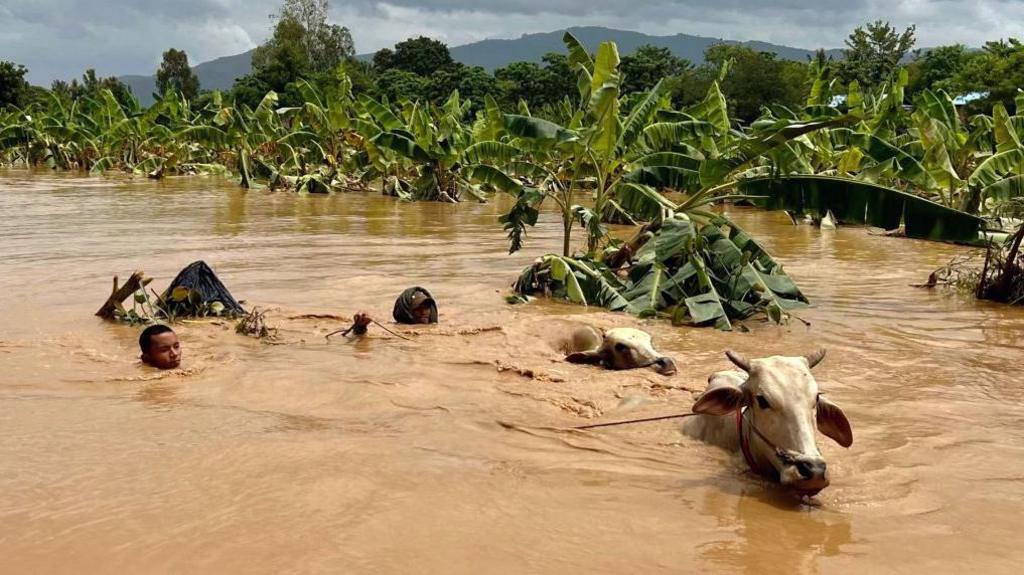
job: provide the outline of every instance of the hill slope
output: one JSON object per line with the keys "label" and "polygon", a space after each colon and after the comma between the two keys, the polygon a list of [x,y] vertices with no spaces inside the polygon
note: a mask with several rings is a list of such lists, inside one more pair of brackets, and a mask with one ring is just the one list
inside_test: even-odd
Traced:
{"label": "hill slope", "polygon": [[[193,67],[199,79],[202,89],[219,90],[225,90],[230,89],[236,79],[250,72],[252,56],[254,51],[250,51],[241,54],[219,58]],[[150,105],[153,101],[152,95],[156,90],[156,76],[129,75],[120,77],[132,90],[133,94],[138,98],[143,105]]]}
{"label": "hill slope", "polygon": [[[740,42],[715,38],[679,34],[672,36],[653,36],[638,32],[596,27],[576,27],[568,29],[590,50],[594,51],[602,41],[615,40],[621,55],[633,53],[638,47],[647,44],[670,49],[674,54],[698,64],[702,62],[704,52],[709,46],[720,43],[739,44],[760,51],[773,52],[783,59],[803,61],[814,54],[814,50],[784,46],[761,42]],[[454,59],[465,64],[480,66],[490,71],[515,61],[527,61],[540,62],[543,55],[549,52],[564,52],[564,45],[561,40],[565,30],[546,33],[526,34],[517,39],[499,40],[486,40],[452,48],[451,52]],[[827,53],[835,58],[841,56],[840,50],[831,50]]]}
{"label": "hill slope", "polygon": [[[703,52],[711,45],[721,43],[739,44],[760,51],[773,52],[783,59],[804,61],[814,53],[812,49],[797,48],[761,42],[740,42],[715,38],[679,34],[672,36],[653,36],[638,32],[598,27],[575,27],[568,29],[592,51],[603,41],[615,41],[622,56],[634,52],[638,47],[647,44],[668,48],[676,55],[696,63],[703,62]],[[516,61],[540,62],[545,53],[565,51],[562,41],[564,30],[543,33],[525,34],[519,38],[485,40],[450,48],[452,56],[456,61],[469,65],[480,66],[490,71]],[[229,89],[237,78],[250,72],[253,50],[239,55],[219,58],[194,67],[203,89]],[[152,102],[152,94],[155,90],[155,76],[121,76],[144,105]],[[828,50],[830,56],[841,57],[841,50]],[[365,60],[372,59],[372,53],[357,56]]]}

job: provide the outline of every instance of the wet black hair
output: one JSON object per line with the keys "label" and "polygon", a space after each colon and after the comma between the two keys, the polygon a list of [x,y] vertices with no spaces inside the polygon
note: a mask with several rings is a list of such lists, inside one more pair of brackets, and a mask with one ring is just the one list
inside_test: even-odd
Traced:
{"label": "wet black hair", "polygon": [[171,328],[162,324],[156,324],[148,327],[140,334],[139,343],[140,348],[143,353],[147,353],[149,349],[151,338],[162,333],[173,332]]}

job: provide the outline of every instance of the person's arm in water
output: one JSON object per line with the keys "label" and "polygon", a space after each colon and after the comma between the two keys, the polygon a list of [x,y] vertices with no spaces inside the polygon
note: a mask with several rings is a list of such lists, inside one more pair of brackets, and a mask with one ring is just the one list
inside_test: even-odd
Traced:
{"label": "person's arm in water", "polygon": [[361,336],[367,334],[368,325],[373,322],[372,318],[365,312],[361,312],[353,315],[353,320],[352,333],[357,336]]}

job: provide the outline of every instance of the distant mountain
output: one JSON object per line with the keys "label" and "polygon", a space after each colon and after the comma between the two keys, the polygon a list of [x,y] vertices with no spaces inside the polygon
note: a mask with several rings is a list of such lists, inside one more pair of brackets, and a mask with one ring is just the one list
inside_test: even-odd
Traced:
{"label": "distant mountain", "polygon": [[[645,44],[668,48],[676,55],[698,64],[702,62],[704,51],[711,45],[722,43],[742,45],[758,51],[773,52],[783,59],[803,61],[814,55],[814,49],[798,48],[755,41],[741,42],[716,38],[679,34],[672,36],[653,36],[638,32],[598,27],[574,27],[569,29],[589,50],[596,50],[601,41],[616,41],[621,55],[629,54]],[[516,61],[541,62],[543,55],[549,52],[564,52],[562,40],[565,29],[547,33],[525,34],[516,39],[490,39],[450,48],[452,56],[456,61],[469,65],[480,66],[490,71]],[[195,66],[202,88],[224,90],[231,87],[235,79],[250,72],[253,50],[245,53],[221,58]],[[129,85],[136,96],[145,106],[152,102],[152,94],[155,90],[155,76],[124,76],[120,78]],[[838,58],[842,56],[841,50],[828,50],[826,54]],[[357,57],[364,60],[372,59],[373,54],[364,54]]]}
{"label": "distant mountain", "polygon": [[[222,57],[193,67],[200,81],[202,89],[219,90],[225,90],[230,89],[236,79],[249,73],[254,49],[244,53],[232,56]],[[150,105],[153,101],[152,95],[156,90],[156,76],[127,75],[119,78],[131,88],[133,93],[143,105]]]}
{"label": "distant mountain", "polygon": [[[653,36],[638,32],[596,27],[575,27],[567,29],[591,51],[595,51],[602,41],[616,41],[620,54],[625,55],[646,44],[670,49],[674,54],[698,64],[702,62],[705,50],[711,45],[725,43],[742,45],[758,51],[775,52],[781,59],[804,61],[815,54],[813,49],[797,48],[755,41],[743,42],[682,34],[671,36]],[[465,64],[480,66],[490,71],[516,61],[540,62],[544,54],[551,52],[561,52],[565,50],[562,40],[564,30],[546,33],[526,34],[516,39],[498,39],[486,40],[451,48],[451,53],[454,59]],[[828,55],[838,58],[842,56],[842,50],[828,50]]]}

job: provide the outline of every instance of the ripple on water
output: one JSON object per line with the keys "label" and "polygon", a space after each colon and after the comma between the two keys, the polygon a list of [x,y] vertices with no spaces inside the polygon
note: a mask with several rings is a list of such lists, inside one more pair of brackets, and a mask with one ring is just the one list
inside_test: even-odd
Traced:
{"label": "ripple on water", "polygon": [[[503,198],[486,205],[404,204],[373,194],[338,194],[328,197],[248,192],[218,178],[120,179],[0,172],[0,318],[0,461],[11,463],[0,477],[0,549],[13,572],[88,564],[105,571],[270,571],[449,572],[453,569],[511,572],[622,571],[835,572],[953,570],[962,565],[1009,573],[1022,506],[1018,479],[1024,475],[1024,387],[1018,377],[1024,310],[977,303],[949,293],[911,288],[964,247],[873,236],[859,227],[830,232],[788,224],[786,216],[736,209],[729,212],[780,260],[814,304],[798,314],[808,322],[779,327],[748,321],[749,332],[720,333],[551,303],[507,307],[501,298],[512,280],[536,255],[561,249],[558,218],[546,211],[521,252],[511,256],[496,217],[509,206]],[[583,433],[560,429],[588,420],[686,411],[711,372],[728,367],[725,348],[752,356],[803,353],[821,345],[830,353],[816,373],[823,390],[847,411],[857,440],[847,451],[818,437],[834,481],[811,508],[750,476],[736,455],[684,439],[673,422]],[[186,371],[162,374],[137,367],[137,328],[104,324],[90,315],[109,292],[111,276],[143,268],[161,286],[194,259],[207,259],[238,298],[267,309],[285,344],[271,347],[233,334],[229,325],[181,325]],[[562,363],[557,334],[578,323],[642,326],[681,368],[671,380],[647,372],[615,373]],[[444,330],[418,330],[410,343],[379,333],[359,342],[324,342],[322,335],[344,321],[298,317],[310,313],[350,314],[363,309],[383,321],[402,287],[427,286],[439,300]]]}

